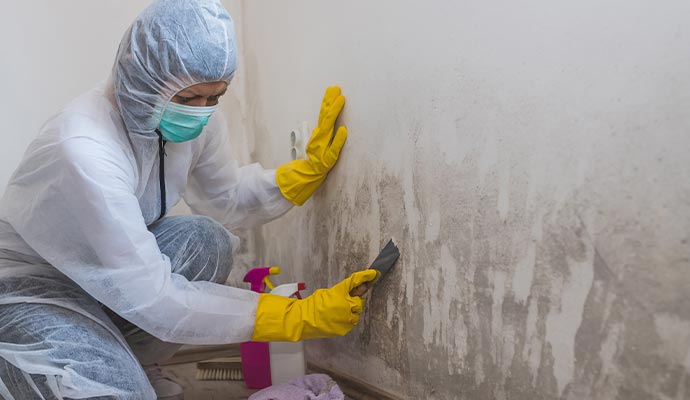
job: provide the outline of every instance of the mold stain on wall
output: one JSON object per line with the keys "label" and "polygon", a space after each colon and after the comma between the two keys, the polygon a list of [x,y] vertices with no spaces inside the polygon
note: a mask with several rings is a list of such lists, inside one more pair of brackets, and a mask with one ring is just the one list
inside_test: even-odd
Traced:
{"label": "mold stain on wall", "polygon": [[[477,47],[465,41],[468,52],[450,62],[452,69],[416,58],[410,66],[399,66],[379,57],[381,71],[354,62],[355,73],[337,69],[349,82],[346,124],[353,129],[342,157],[324,185],[307,204],[249,236],[262,264],[281,263],[285,280],[305,279],[311,289],[330,286],[370,263],[387,239],[394,238],[402,253],[399,262],[370,294],[360,323],[347,337],[307,342],[308,360],[336,369],[408,399],[621,399],[689,399],[690,395],[690,281],[688,274],[690,233],[690,177],[686,78],[673,69],[656,72],[655,57],[639,58],[641,69],[619,62],[598,63],[589,47],[562,54],[562,39],[515,64],[519,52],[491,42],[502,30],[488,31]],[[280,70],[270,70],[274,37],[259,29],[264,16],[258,3],[248,3],[251,33],[261,33],[258,57],[246,50],[249,131],[257,135],[248,146],[265,165],[272,165],[279,137],[271,131],[284,125],[271,120],[269,92],[293,93],[312,84],[310,74],[280,63]],[[620,42],[598,50],[630,56],[619,44],[640,29],[621,25]],[[667,33],[659,25],[657,41],[644,47],[650,55],[680,44],[660,41]],[[582,32],[578,22],[571,28],[591,47],[600,46],[599,33]],[[271,71],[303,77],[293,87],[271,76]],[[626,7],[595,15],[602,21],[631,9]],[[355,60],[364,59],[358,49],[337,49]],[[396,37],[389,51],[411,49]],[[535,25],[527,38],[547,39]],[[573,17],[591,16],[578,2]],[[570,12],[553,19],[572,24]],[[509,19],[508,26],[518,29],[525,25]],[[457,20],[444,28],[454,35]],[[493,14],[486,6],[474,10]],[[464,41],[460,33],[448,39]],[[349,31],[341,44],[350,42]]]}
{"label": "mold stain on wall", "polygon": [[[430,149],[419,145],[419,131],[412,131],[409,140],[418,145],[404,155],[414,167],[404,169],[402,174],[389,171],[383,166],[362,165],[353,174],[335,173],[315,200],[283,227],[295,224],[304,227],[299,237],[310,244],[295,255],[315,286],[327,286],[366,266],[389,237],[395,238],[402,252],[398,265],[371,293],[360,325],[347,337],[307,343],[309,359],[361,378],[406,398],[445,399],[582,399],[683,398],[690,392],[687,356],[690,342],[687,310],[655,317],[654,304],[643,304],[632,291],[636,285],[605,261],[585,222],[599,199],[584,191],[574,190],[560,202],[531,192],[524,170],[529,168],[526,162],[511,162],[513,169],[507,178],[500,171],[500,159],[494,154],[488,167],[484,152],[502,152],[486,149],[483,138],[474,138],[477,148],[468,152],[460,164],[450,164],[425,152]],[[685,350],[673,359],[661,353],[675,347],[666,344],[674,340]]]}

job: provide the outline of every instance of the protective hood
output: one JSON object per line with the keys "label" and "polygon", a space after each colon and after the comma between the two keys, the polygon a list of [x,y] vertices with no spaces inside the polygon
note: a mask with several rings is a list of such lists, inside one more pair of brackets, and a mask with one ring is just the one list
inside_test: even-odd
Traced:
{"label": "protective hood", "polygon": [[164,107],[176,93],[185,88],[198,83],[221,81],[230,82],[237,68],[237,51],[232,18],[218,0],[156,0],[141,13],[126,32],[120,44],[113,70],[112,79],[115,98],[126,128],[131,136],[140,135],[152,137],[160,121]]}

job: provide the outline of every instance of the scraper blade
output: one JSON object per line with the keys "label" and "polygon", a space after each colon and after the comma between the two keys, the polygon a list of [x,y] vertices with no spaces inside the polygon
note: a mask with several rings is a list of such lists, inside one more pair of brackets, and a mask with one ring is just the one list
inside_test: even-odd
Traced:
{"label": "scraper blade", "polygon": [[388,272],[392,267],[398,259],[400,254],[398,249],[392,239],[384,246],[384,247],[376,258],[371,265],[369,269],[375,269],[379,271],[382,276]]}
{"label": "scraper blade", "polygon": [[[400,255],[399,250],[391,238],[372,263],[369,269],[377,269],[380,273],[379,279],[391,269],[396,262]],[[350,293],[351,296],[360,296],[364,295],[375,281],[371,281],[363,284],[353,289]]]}

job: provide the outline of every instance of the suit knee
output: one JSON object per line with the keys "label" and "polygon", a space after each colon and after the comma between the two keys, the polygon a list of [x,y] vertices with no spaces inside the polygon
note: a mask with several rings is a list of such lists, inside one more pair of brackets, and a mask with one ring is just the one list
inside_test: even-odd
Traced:
{"label": "suit knee", "polygon": [[204,244],[207,254],[208,267],[212,268],[211,274],[205,274],[208,281],[219,283],[224,283],[227,279],[232,269],[233,261],[233,251],[237,238],[229,233],[225,227],[212,219],[201,216],[197,223],[197,229],[200,229],[199,237],[204,239]]}

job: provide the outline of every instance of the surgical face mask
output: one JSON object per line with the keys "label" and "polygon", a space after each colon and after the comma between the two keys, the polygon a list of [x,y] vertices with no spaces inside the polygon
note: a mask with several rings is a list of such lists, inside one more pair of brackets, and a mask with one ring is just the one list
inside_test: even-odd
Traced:
{"label": "surgical face mask", "polygon": [[172,142],[182,142],[194,139],[200,135],[212,114],[218,107],[217,105],[207,107],[189,106],[178,104],[173,102],[169,102],[164,112],[159,125],[162,136],[164,140]]}

